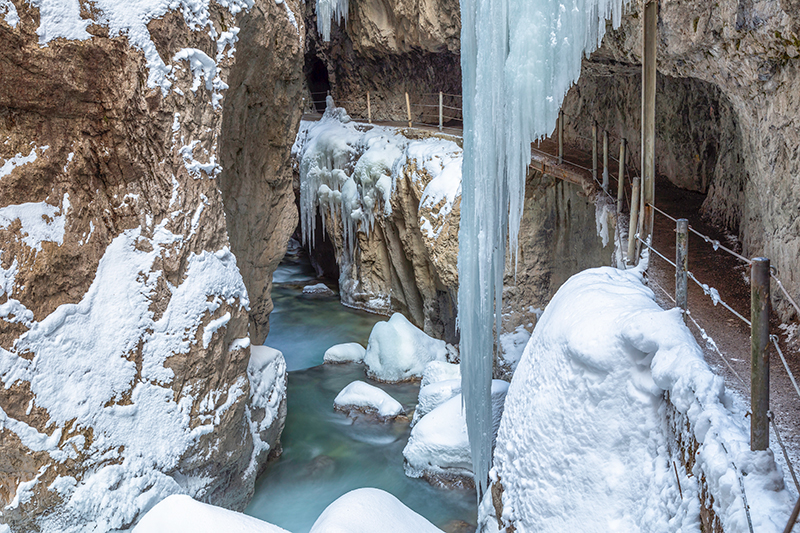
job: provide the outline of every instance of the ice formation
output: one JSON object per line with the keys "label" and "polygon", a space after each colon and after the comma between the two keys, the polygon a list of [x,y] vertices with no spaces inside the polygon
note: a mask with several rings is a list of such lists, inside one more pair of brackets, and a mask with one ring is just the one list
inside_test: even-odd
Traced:
{"label": "ice formation", "polygon": [[[793,503],[770,451],[750,452],[747,406],[741,406],[725,391],[722,378],[712,373],[678,309],[664,311],[656,304],[652,291],[641,283],[641,272],[604,267],[585,271],[572,277],[556,293],[537,324],[508,390],[490,477],[503,485],[502,520],[505,527],[513,524],[517,531],[699,531],[698,480],[705,479],[724,531],[749,531],[740,480],[744,485],[755,532],[781,532]],[[690,479],[681,465],[680,449],[669,437],[667,409],[674,409],[690,425],[676,424],[686,443],[694,437],[699,445]],[[497,522],[487,514],[492,498],[486,494],[480,520],[496,527]],[[675,469],[681,478],[679,491]]]}
{"label": "ice formation", "polygon": [[398,382],[421,377],[426,365],[432,361],[446,361],[448,352],[444,341],[432,338],[411,323],[401,313],[394,313],[389,320],[375,324],[369,338],[364,361],[367,367],[367,373],[371,378],[387,382]]}
{"label": "ice formation", "polygon": [[353,381],[340,391],[334,400],[334,408],[341,411],[359,410],[369,414],[372,413],[383,419],[396,417],[404,412],[402,405],[383,390],[379,388],[362,381]]}
{"label": "ice formation", "polygon": [[324,363],[335,363],[358,362],[362,362],[366,353],[366,349],[358,343],[351,342],[335,345],[326,350],[323,359]]}
{"label": "ice formation", "polygon": [[490,459],[490,410],[489,397],[492,367],[494,321],[499,327],[506,240],[515,257],[524,195],[524,181],[533,141],[552,132],[563,97],[579,76],[582,57],[598,47],[606,30],[606,18],[612,18],[615,28],[620,24],[624,0],[577,0],[567,4],[542,0],[461,0],[461,50],[464,138],[463,189],[459,238],[459,318],[465,401],[479,495],[485,489]]}
{"label": "ice formation", "polygon": [[318,33],[322,36],[325,42],[329,42],[330,38],[331,26],[335,17],[338,24],[346,24],[349,10],[349,0],[316,0],[316,11]]}

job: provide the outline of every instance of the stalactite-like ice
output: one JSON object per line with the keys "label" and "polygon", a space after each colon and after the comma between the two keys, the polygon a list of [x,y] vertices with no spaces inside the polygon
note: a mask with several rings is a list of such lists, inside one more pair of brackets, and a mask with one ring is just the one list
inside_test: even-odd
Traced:
{"label": "stalactite-like ice", "polygon": [[464,154],[459,242],[459,311],[463,390],[478,497],[486,490],[491,450],[491,414],[490,393],[494,339],[493,324],[500,317],[503,271],[507,241],[515,256],[524,196],[526,168],[530,161],[532,142],[552,132],[563,97],[580,75],[581,59],[599,46],[606,29],[606,20],[611,18],[615,28],[621,22],[624,0],[461,0],[461,57],[464,111]]}
{"label": "stalactite-like ice", "polygon": [[331,27],[334,17],[339,24],[346,23],[349,9],[349,0],[316,0],[316,6],[317,26],[318,32],[323,38],[324,42],[329,42]]}

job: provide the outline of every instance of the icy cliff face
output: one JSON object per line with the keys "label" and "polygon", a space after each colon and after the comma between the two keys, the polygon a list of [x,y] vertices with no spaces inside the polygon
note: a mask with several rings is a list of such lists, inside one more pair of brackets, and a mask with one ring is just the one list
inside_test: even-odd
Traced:
{"label": "icy cliff face", "polygon": [[298,40],[284,7],[267,1],[258,9],[272,18],[256,20],[246,12],[252,2],[198,2],[170,12],[166,2],[100,2],[90,10],[57,2],[0,3],[0,40],[3,51],[0,99],[6,107],[0,139],[0,467],[0,530],[99,531],[127,527],[160,499],[177,492],[230,507],[242,507],[249,497],[258,465],[275,446],[285,411],[282,357],[261,358],[251,369],[248,327],[251,300],[232,249],[220,189],[220,136],[227,82],[239,67],[233,53],[255,24],[266,34],[285,31]]}

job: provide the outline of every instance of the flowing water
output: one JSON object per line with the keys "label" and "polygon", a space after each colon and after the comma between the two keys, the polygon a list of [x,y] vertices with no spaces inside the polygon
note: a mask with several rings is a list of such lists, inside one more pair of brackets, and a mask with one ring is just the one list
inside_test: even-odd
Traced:
{"label": "flowing water", "polygon": [[310,298],[302,294],[303,285],[316,283],[313,270],[301,262],[281,265],[274,277],[273,299],[276,307],[270,317],[270,333],[266,344],[282,351],[289,370],[287,395],[288,413],[282,438],[283,454],[269,464],[257,481],[253,500],[244,512],[296,533],[308,532],[316,519],[328,505],[340,496],[356,488],[373,487],[385,490],[439,527],[451,530],[464,522],[476,524],[475,492],[434,487],[422,480],[409,478],[404,474],[402,452],[410,432],[408,420],[381,423],[365,418],[353,419],[333,410],[333,400],[340,390],[354,380],[364,380],[383,389],[400,402],[409,414],[415,406],[418,392],[418,383],[380,384],[366,379],[363,364],[321,365],[324,351],[335,343],[359,342],[365,345],[373,324],[386,318],[349,309],[340,305],[336,297]]}

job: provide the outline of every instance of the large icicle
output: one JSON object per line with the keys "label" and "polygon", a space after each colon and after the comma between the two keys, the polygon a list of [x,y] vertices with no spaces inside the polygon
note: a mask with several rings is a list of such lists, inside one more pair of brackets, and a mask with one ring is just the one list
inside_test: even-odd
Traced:
{"label": "large icicle", "polygon": [[491,411],[490,394],[493,352],[493,322],[499,322],[506,240],[516,257],[517,239],[523,204],[526,168],[530,161],[532,142],[552,132],[563,97],[580,75],[581,59],[599,46],[606,29],[606,19],[613,18],[614,28],[620,24],[624,0],[461,0],[461,53],[464,115],[464,154],[459,242],[459,322],[461,333],[462,383],[475,476],[479,499],[486,490],[491,450]]}
{"label": "large icicle", "polygon": [[323,38],[324,42],[329,42],[332,23],[335,17],[338,24],[346,23],[349,9],[349,0],[316,0],[316,6],[317,26],[318,32]]}

